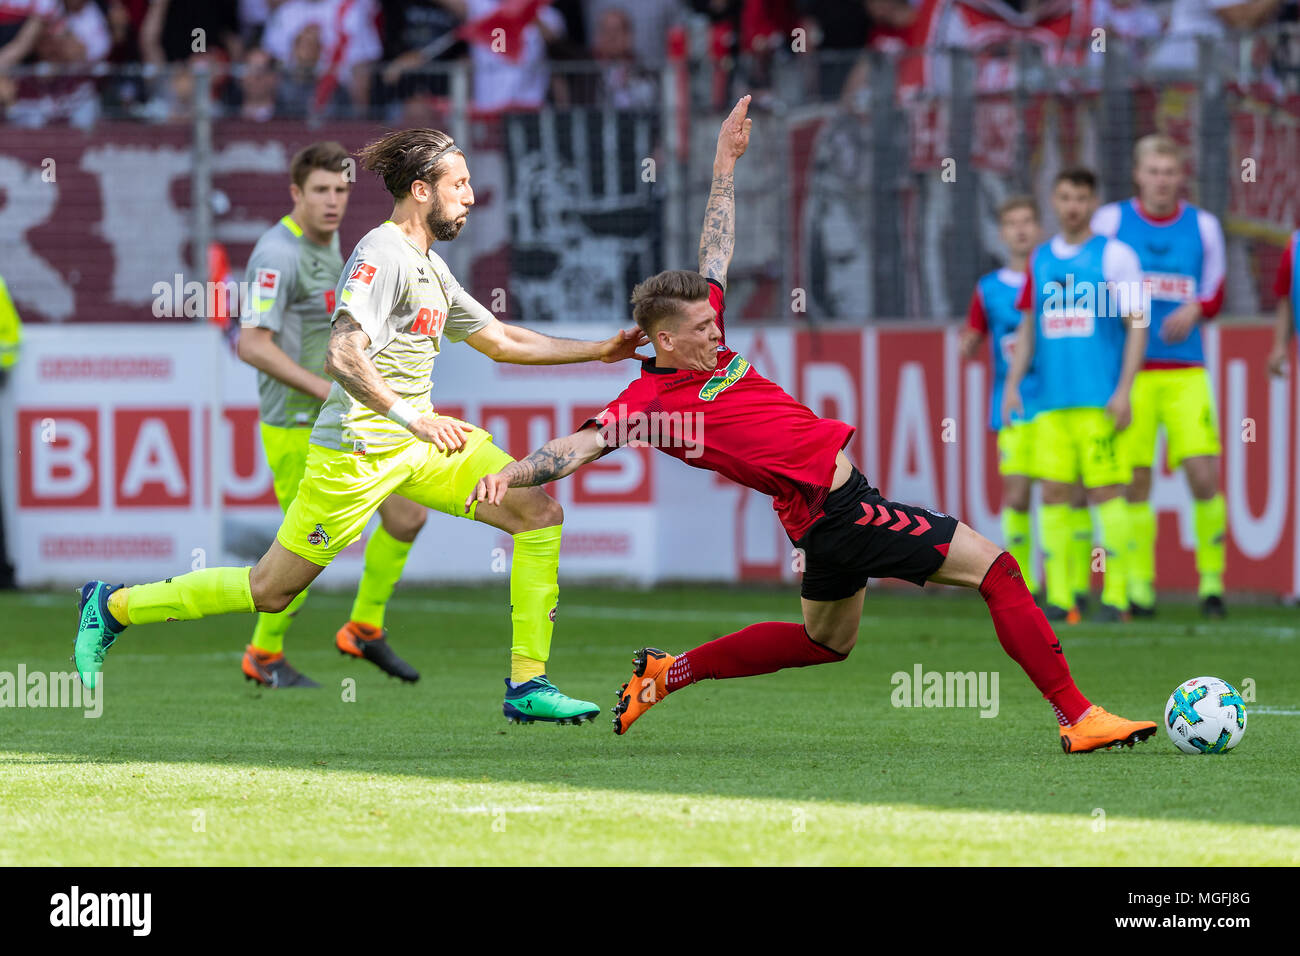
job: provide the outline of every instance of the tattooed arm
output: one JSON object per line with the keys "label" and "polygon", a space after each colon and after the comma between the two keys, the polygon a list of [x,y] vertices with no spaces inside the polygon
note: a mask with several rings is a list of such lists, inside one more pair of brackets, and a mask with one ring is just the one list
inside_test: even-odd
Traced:
{"label": "tattooed arm", "polygon": [[333,324],[326,354],[325,372],[357,401],[381,415],[386,414],[399,397],[385,381],[365,352],[370,343],[370,338],[355,319],[343,312]]}
{"label": "tattooed arm", "polygon": [[464,449],[464,435],[473,429],[452,419],[429,414],[417,414],[386,382],[365,352],[370,343],[370,337],[350,314],[343,313],[334,321],[326,354],[325,371],[354,399],[378,414],[399,422],[418,438],[431,444],[449,455]]}
{"label": "tattooed arm", "polygon": [[566,437],[554,439],[524,459],[513,462],[497,473],[489,474],[479,480],[474,491],[466,500],[465,507],[467,512],[475,501],[499,505],[510,487],[526,487],[542,485],[569,475],[609,450],[597,428],[584,428]]}
{"label": "tattooed arm", "polygon": [[747,149],[752,122],[746,115],[751,96],[747,95],[741,98],[721,126],[714,163],[712,185],[706,209],[699,247],[699,272],[706,278],[714,279],[725,287],[727,270],[734,252],[735,224],[734,171],[736,162]]}

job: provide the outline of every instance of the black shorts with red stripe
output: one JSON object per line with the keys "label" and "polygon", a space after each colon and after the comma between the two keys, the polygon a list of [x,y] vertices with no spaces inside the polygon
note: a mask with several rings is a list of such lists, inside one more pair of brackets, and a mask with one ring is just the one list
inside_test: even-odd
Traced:
{"label": "black shorts with red stripe", "polygon": [[872,578],[897,578],[922,586],[943,564],[959,521],[950,515],[885,499],[855,468],[847,482],[828,496],[824,508],[825,513],[795,545],[803,552],[805,563],[801,591],[803,598],[818,601],[834,601],[852,596]]}

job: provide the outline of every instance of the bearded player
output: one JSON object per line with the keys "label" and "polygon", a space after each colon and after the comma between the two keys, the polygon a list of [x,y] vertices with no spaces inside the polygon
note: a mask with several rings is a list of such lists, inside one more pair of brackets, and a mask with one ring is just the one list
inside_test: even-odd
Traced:
{"label": "bearded player", "polygon": [[[645,337],[627,329],[600,343],[558,339],[499,322],[461,287],[432,246],[456,238],[475,200],[465,157],[449,136],[437,130],[414,129],[390,133],[361,152],[362,167],[379,174],[396,203],[391,218],[361,239],[341,274],[325,366],[334,383],[313,429],[303,478],[273,544],[254,568],[211,568],[129,588],[92,580],[82,588],[80,621],[74,656],[83,681],[93,687],[107,651],[127,625],[193,619],[234,612],[282,612],[363,529],[380,504],[394,492],[428,508],[456,515],[478,477],[512,461],[481,428],[436,412],[430,399],[432,367],[445,341],[463,341],[497,361],[521,364],[556,364],[630,359]],[[514,536],[510,589],[514,638],[502,712],[511,720],[574,723],[595,718],[597,705],[565,696],[545,676],[557,598],[562,508],[541,490],[529,487],[467,512],[468,516]]]}
{"label": "bearded player", "polygon": [[[324,375],[337,280],[344,267],[337,236],[350,194],[349,153],[337,142],[319,142],[296,153],[290,165],[292,210],[258,239],[246,270],[246,281],[254,293],[241,319],[238,353],[241,359],[258,370],[259,430],[277,501],[286,512],[295,496],[305,468],[313,426],[334,382]],[[367,542],[362,575],[350,617],[336,635],[336,646],[343,652],[369,660],[389,674],[409,682],[418,681],[419,673],[388,646],[384,610],[427,513],[422,506],[393,494],[379,506],[380,523]],[[260,612],[240,666],[246,678],[272,688],[320,686],[290,664],[283,653],[284,637],[308,593],[305,588],[282,613]]]}
{"label": "bearded player", "polygon": [[1169,137],[1156,134],[1140,138],[1135,145],[1133,177],[1139,191],[1132,199],[1103,206],[1093,215],[1092,232],[1121,240],[1136,250],[1151,299],[1151,326],[1144,362],[1132,385],[1132,424],[1119,434],[1119,453],[1132,467],[1132,478],[1126,489],[1130,543],[1128,566],[1130,609],[1134,616],[1149,617],[1155,613],[1156,516],[1149,497],[1158,426],[1165,430],[1169,467],[1183,469],[1192,495],[1199,597],[1205,617],[1224,617],[1226,505],[1219,484],[1221,445],[1209,376],[1205,367],[1201,325],[1216,315],[1223,301],[1226,255],[1222,228],[1216,216],[1179,199],[1183,177],[1181,148]]}
{"label": "bearded player", "polygon": [[[615,733],[622,734],[658,700],[700,680],[752,676],[788,668],[843,661],[856,643],[868,577],[896,577],[923,586],[927,581],[976,588],[987,602],[999,640],[1054,707],[1064,751],[1079,752],[1144,740],[1155,732],[1155,723],[1122,720],[1090,702],[1075,686],[1056,637],[1026,587],[1016,559],[951,516],[885,499],[856,469],[843,450],[856,428],[843,422],[821,418],[757,372],[746,359],[726,346],[723,320],[726,273],[734,247],[734,165],[748,145],[747,95],[723,123],[715,156],[714,175],[699,251],[699,272],[667,271],[644,281],[633,291],[634,318],[651,339],[656,357],[643,363],[641,377],[575,434],[553,440],[527,458],[481,478],[465,507],[497,503],[514,491],[559,479],[609,452],[627,435],[660,433],[656,446],[666,453],[771,496],[785,531],[807,559],[802,585],[803,623],[761,622],[676,656],[648,646],[635,653],[635,672],[614,705]],[[683,440],[683,422],[703,421],[698,439]]]}

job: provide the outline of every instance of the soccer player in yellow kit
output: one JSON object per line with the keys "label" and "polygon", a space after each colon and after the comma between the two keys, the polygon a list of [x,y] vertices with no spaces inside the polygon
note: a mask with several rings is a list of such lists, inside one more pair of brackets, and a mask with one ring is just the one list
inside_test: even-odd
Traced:
{"label": "soccer player in yellow kit", "polygon": [[[344,266],[337,235],[351,190],[348,151],[337,142],[319,142],[298,151],[290,164],[292,210],[258,239],[246,270],[246,284],[253,292],[241,322],[238,356],[258,370],[260,433],[277,500],[286,512],[294,499],[306,465],[312,428],[333,384],[324,371],[337,283]],[[341,651],[372,661],[388,674],[413,683],[419,672],[390,649],[383,624],[386,604],[401,573],[415,537],[427,518],[425,508],[398,495],[391,495],[378,507],[381,521],[366,546],[363,572],[349,621],[337,632],[336,644]],[[283,653],[284,637],[308,593],[305,588],[283,612],[258,614],[253,636],[240,665],[246,678],[271,688],[320,686],[290,664]]]}
{"label": "soccer player in yellow kit", "polygon": [[127,625],[200,618],[224,613],[284,610],[359,533],[387,495],[398,493],[426,507],[479,520],[514,536],[510,589],[514,638],[502,712],[512,721],[574,723],[594,718],[600,708],[561,693],[544,674],[556,612],[562,508],[539,488],[513,489],[500,503],[463,508],[480,475],[499,470],[512,460],[482,428],[436,413],[430,398],[432,368],[444,340],[463,341],[497,361],[519,364],[560,364],[599,360],[611,363],[634,357],[646,338],[634,328],[594,342],[559,339],[500,322],[463,290],[431,246],[456,238],[474,201],[466,159],[448,135],[433,129],[410,129],[389,134],[361,151],[362,167],[379,174],[395,201],[392,218],[361,238],[339,281],[325,368],[335,381],[313,430],[303,480],[271,547],[254,568],[210,568],[131,588],[94,580],[83,586],[74,658],[82,680],[93,687],[107,651]]}

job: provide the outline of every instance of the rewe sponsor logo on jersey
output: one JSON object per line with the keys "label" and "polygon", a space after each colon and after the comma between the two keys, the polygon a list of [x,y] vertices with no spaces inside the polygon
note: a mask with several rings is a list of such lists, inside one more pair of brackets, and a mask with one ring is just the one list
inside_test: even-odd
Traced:
{"label": "rewe sponsor logo on jersey", "polygon": [[[1092,335],[1092,326],[1084,333],[1075,321],[1084,317],[1095,318],[1124,318],[1132,315],[1139,328],[1149,321],[1151,293],[1146,281],[1124,282],[1110,280],[1098,281],[1089,280],[1077,281],[1072,273],[1063,278],[1053,278],[1043,283],[1041,290],[1045,334],[1051,335]],[[1064,319],[1070,321],[1051,323],[1051,319]]]}
{"label": "rewe sponsor logo on jersey", "polygon": [[148,936],[151,931],[151,893],[82,893],[78,885],[73,885],[68,893],[57,893],[51,896],[50,925],[56,927],[131,927],[134,936]]}
{"label": "rewe sponsor logo on jersey", "polygon": [[717,371],[705,384],[699,392],[699,398],[704,401],[712,401],[726,389],[737,382],[747,373],[751,366],[749,362],[740,355],[735,355],[725,368]]}
{"label": "rewe sponsor logo on jersey", "polygon": [[1144,281],[1149,288],[1150,299],[1182,303],[1193,300],[1197,294],[1197,282],[1193,277],[1179,274],[1145,272]]}
{"label": "rewe sponsor logo on jersey", "polygon": [[83,709],[85,718],[99,718],[103,712],[103,698],[104,674],[98,674],[94,688],[85,688],[77,672],[28,672],[24,664],[20,664],[16,672],[0,671],[0,708],[58,708]]}
{"label": "rewe sponsor logo on jersey", "polygon": [[597,417],[597,438],[602,447],[631,447],[684,448],[686,459],[699,458],[703,453],[704,414],[700,412],[660,412],[628,411],[625,403],[605,408]]}

